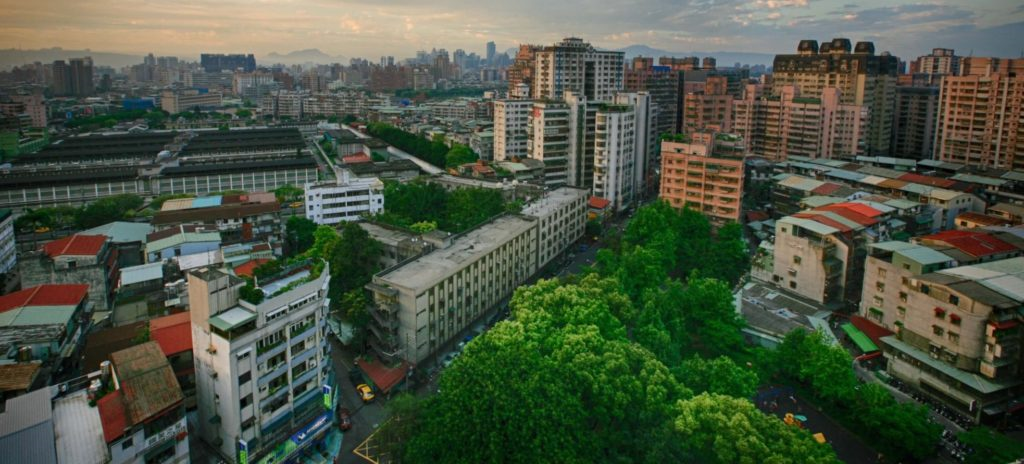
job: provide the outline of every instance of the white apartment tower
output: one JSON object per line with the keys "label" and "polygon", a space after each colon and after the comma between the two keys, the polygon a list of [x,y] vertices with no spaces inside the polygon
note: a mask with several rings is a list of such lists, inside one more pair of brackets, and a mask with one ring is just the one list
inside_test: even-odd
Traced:
{"label": "white apartment tower", "polygon": [[527,146],[529,142],[528,120],[533,104],[530,100],[499,100],[494,103],[494,150],[493,159],[497,162],[510,160],[514,158],[525,158],[527,154]]}
{"label": "white apartment tower", "polygon": [[560,43],[538,50],[535,55],[533,88],[531,92],[532,98],[562,100],[566,91],[571,91],[592,100],[611,101],[615,93],[623,89],[624,67],[624,52],[598,51],[591,45],[578,38],[566,38]]}
{"label": "white apartment tower", "polygon": [[362,178],[351,176],[348,170],[336,169],[337,181],[322,182],[305,184],[304,188],[306,199],[305,203],[306,217],[319,225],[334,225],[344,221],[356,221],[365,215],[376,215],[384,210],[384,184],[376,177]]}
{"label": "white apartment tower", "polygon": [[635,109],[628,105],[606,105],[598,109],[596,117],[593,194],[609,200],[617,212],[626,209],[632,202],[636,193],[635,183],[637,142],[637,119]]}
{"label": "white apartment tower", "polygon": [[202,269],[190,272],[188,278],[200,437],[231,463],[258,462],[267,457],[274,462],[285,462],[298,456],[323,438],[333,425],[335,399],[327,333],[329,266],[324,262],[322,267],[315,265],[278,279],[258,282],[265,297],[258,305],[241,299],[242,279],[220,270]]}

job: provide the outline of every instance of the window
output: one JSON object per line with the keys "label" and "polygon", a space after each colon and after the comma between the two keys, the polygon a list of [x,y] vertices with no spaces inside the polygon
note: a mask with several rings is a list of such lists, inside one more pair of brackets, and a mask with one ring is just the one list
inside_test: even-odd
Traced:
{"label": "window", "polygon": [[920,292],[927,295],[930,291],[930,287],[927,285],[922,284],[920,287]]}
{"label": "window", "polygon": [[944,319],[946,311],[942,308],[938,307],[935,307],[934,310],[935,317],[939,319]]}
{"label": "window", "polygon": [[130,437],[123,441],[121,445],[122,449],[122,450],[126,450],[132,447],[133,447],[133,439]]}
{"label": "window", "polygon": [[874,304],[877,306],[883,306],[884,304],[884,299],[881,297],[877,295],[873,297]]}
{"label": "window", "polygon": [[240,400],[240,408],[244,408],[252,404],[252,394],[248,394]]}
{"label": "window", "polygon": [[796,277],[797,275],[797,271],[794,269],[790,269],[789,268],[788,273],[791,277]]}
{"label": "window", "polygon": [[906,303],[908,299],[908,294],[905,292],[901,292],[903,291],[899,292],[899,298],[901,302]]}
{"label": "window", "polygon": [[944,329],[941,327],[937,325],[933,325],[933,334],[940,336],[944,334]]}
{"label": "window", "polygon": [[795,289],[797,288],[797,284],[795,281],[791,281],[790,280],[789,285],[791,289]]}
{"label": "window", "polygon": [[949,319],[952,324],[959,326],[961,323],[961,317],[955,314],[951,314]]}
{"label": "window", "polygon": [[959,334],[954,332],[948,332],[948,337],[951,342],[958,343],[959,341]]}
{"label": "window", "polygon": [[802,260],[803,259],[799,256],[794,255],[793,258],[793,263],[798,265],[801,264]]}
{"label": "window", "polygon": [[958,296],[954,295],[949,295],[948,301],[952,304],[957,305],[959,304],[959,300]]}
{"label": "window", "polygon": [[879,292],[884,292],[885,290],[885,286],[884,282],[879,281],[877,282],[876,283],[876,291]]}
{"label": "window", "polygon": [[897,309],[900,316],[901,317],[905,317],[906,315],[906,308],[902,306],[898,306]]}
{"label": "window", "polygon": [[239,376],[238,381],[239,386],[243,385],[251,380],[251,371],[249,371]]}
{"label": "window", "polygon": [[910,284],[910,282],[908,278],[906,277],[901,277],[901,284],[904,286],[909,286]]}
{"label": "window", "polygon": [[887,273],[886,269],[879,267],[878,270],[878,277],[883,279],[886,277]]}

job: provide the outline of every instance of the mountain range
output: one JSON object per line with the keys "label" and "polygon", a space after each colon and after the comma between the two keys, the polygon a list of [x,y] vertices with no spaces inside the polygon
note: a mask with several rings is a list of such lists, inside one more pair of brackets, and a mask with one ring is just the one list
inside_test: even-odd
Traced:
{"label": "mountain range", "polygon": [[723,67],[729,67],[734,66],[737,62],[742,64],[753,65],[761,64],[762,65],[770,66],[774,59],[774,54],[743,52],[729,52],[725,51],[711,52],[673,52],[637,44],[639,45],[633,45],[617,50],[625,53],[627,60],[637,56],[653,57],[656,59],[663,56],[674,57],[689,57],[696,56],[701,58],[710,56],[715,58],[718,66]]}
{"label": "mountain range", "polygon": [[292,64],[297,64],[314,63],[319,64],[342,63],[348,61],[342,56],[332,56],[314,48],[289,52],[284,54],[272,52],[258,61],[262,64],[274,64],[278,63],[291,65]]}

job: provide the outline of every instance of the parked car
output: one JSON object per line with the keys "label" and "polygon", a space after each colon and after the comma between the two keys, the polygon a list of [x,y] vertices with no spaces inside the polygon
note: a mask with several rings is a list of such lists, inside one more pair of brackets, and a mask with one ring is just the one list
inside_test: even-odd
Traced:
{"label": "parked car", "polygon": [[338,422],[340,430],[345,431],[352,429],[351,415],[350,411],[346,408],[340,408],[338,413],[339,417]]}
{"label": "parked car", "polygon": [[373,401],[375,397],[374,393],[372,389],[369,385],[365,384],[360,384],[356,386],[357,392],[364,403],[367,403]]}

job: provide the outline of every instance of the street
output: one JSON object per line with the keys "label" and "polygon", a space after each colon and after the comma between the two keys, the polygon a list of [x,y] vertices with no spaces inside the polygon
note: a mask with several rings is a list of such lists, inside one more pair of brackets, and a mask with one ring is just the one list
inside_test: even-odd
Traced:
{"label": "street", "polygon": [[341,391],[339,408],[347,408],[351,413],[352,428],[348,431],[343,433],[342,447],[337,462],[343,464],[351,463],[353,464],[366,462],[352,453],[356,446],[364,441],[382,422],[386,416],[383,405],[384,397],[379,397],[370,403],[364,404],[358,396],[348,374],[353,366],[353,355],[332,336],[330,340],[332,344],[332,360],[337,384]]}

